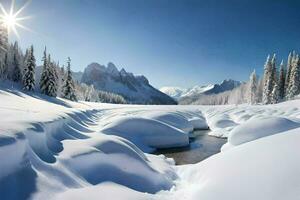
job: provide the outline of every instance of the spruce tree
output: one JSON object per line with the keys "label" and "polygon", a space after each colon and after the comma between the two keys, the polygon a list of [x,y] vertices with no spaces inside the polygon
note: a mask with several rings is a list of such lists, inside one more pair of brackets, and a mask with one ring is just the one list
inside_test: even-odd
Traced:
{"label": "spruce tree", "polygon": [[47,58],[46,47],[45,48],[42,60],[43,62],[43,68],[40,80],[40,89],[41,93],[45,94],[47,93],[47,89],[48,75],[48,69],[47,71],[48,66],[48,62]]}
{"label": "spruce tree", "polygon": [[279,98],[280,100],[284,99],[285,93],[285,82],[286,72],[285,72],[283,60],[282,61],[280,65],[280,70],[278,83],[279,91]]}
{"label": "spruce tree", "polygon": [[256,104],[258,99],[257,98],[257,81],[256,74],[255,70],[251,73],[250,77],[249,90],[250,95],[249,100],[250,100],[250,104]]}
{"label": "spruce tree", "polygon": [[275,84],[274,84],[271,96],[272,96],[271,101],[271,103],[275,104],[279,102],[279,87],[277,83],[275,81]]}
{"label": "spruce tree", "polygon": [[298,55],[296,55],[292,60],[292,68],[290,78],[290,85],[288,93],[287,99],[291,99],[296,95],[300,93],[300,60]]}
{"label": "spruce tree", "polygon": [[49,54],[48,56],[48,66],[47,71],[48,71],[47,75],[48,73],[47,91],[47,95],[54,97],[58,96],[57,95],[57,90],[58,86],[57,81],[58,77],[57,79],[57,74],[54,63],[52,61],[51,63],[51,58]]}
{"label": "spruce tree", "polygon": [[9,66],[8,59],[8,54],[6,51],[4,58],[2,72],[2,77],[5,79],[9,78],[8,77],[8,70]]}
{"label": "spruce tree", "polygon": [[263,104],[270,104],[271,102],[271,94],[273,90],[272,73],[272,63],[270,57],[271,56],[268,56],[264,67],[264,83],[263,94],[263,98],[262,100]]}
{"label": "spruce tree", "polygon": [[40,85],[41,92],[49,96],[56,97],[57,95],[57,87],[58,89],[57,80],[57,73],[53,63],[51,62],[51,58],[49,54],[47,59],[46,47],[44,51],[43,62],[43,71],[41,76]]}
{"label": "spruce tree", "polygon": [[23,78],[23,85],[25,90],[33,91],[35,87],[35,73],[36,61],[34,55],[34,50],[32,45],[29,50],[28,49],[27,54],[25,62],[25,72]]}
{"label": "spruce tree", "polygon": [[292,58],[293,60],[292,52],[290,52],[288,56],[287,65],[287,69],[285,83],[285,96],[288,96],[288,94],[290,87],[290,78],[292,67]]}
{"label": "spruce tree", "polygon": [[73,101],[77,101],[77,98],[75,92],[75,87],[74,82],[72,77],[71,66],[71,61],[69,57],[68,56],[67,65],[67,74],[65,82],[63,86],[63,98],[69,99],[69,100]]}
{"label": "spruce tree", "polygon": [[12,81],[16,82],[20,82],[22,78],[22,75],[20,67],[20,64],[16,51],[13,56],[13,60],[12,67],[13,65],[12,77]]}
{"label": "spruce tree", "polygon": [[276,60],[276,54],[273,54],[273,56],[271,62],[272,67],[271,70],[271,77],[273,84],[272,86],[274,86],[277,81],[277,75]]}

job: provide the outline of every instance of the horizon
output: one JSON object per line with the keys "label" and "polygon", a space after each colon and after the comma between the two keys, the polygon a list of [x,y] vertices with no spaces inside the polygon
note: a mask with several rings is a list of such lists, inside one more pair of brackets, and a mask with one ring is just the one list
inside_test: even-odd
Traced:
{"label": "horizon", "polygon": [[[285,63],[289,52],[293,50],[300,51],[296,47],[300,40],[298,36],[300,15],[296,8],[300,3],[292,0],[287,2],[275,1],[244,1],[231,0],[226,2],[210,1],[147,1],[141,2],[134,0],[124,2],[120,0],[108,1],[83,0],[63,1],[54,0],[50,2],[45,0],[37,1],[33,0],[20,15],[32,16],[32,18],[22,22],[34,32],[18,29],[20,36],[19,40],[13,33],[9,35],[10,42],[17,40],[23,51],[32,44],[34,45],[37,64],[41,64],[42,53],[45,45],[54,60],[59,60],[60,64],[64,64],[67,57],[72,57],[72,71],[83,71],[88,64],[96,62],[102,65],[112,61],[119,69],[124,67],[126,71],[146,76],[152,85],[157,88],[168,86],[188,88],[198,85],[203,85],[219,83],[226,79],[231,79],[239,81],[246,81],[253,69],[261,76],[266,58],[268,54],[276,53],[278,65],[283,58]],[[21,6],[27,1],[23,0],[16,0],[17,7]],[[2,0],[5,7],[10,5],[11,0]]]}

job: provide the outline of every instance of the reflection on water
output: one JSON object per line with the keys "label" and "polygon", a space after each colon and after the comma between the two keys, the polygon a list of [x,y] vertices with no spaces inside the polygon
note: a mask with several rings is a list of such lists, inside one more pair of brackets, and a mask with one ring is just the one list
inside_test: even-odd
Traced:
{"label": "reflection on water", "polygon": [[158,155],[163,154],[167,157],[173,158],[175,160],[176,164],[176,165],[189,164],[193,164],[201,161],[212,155],[213,155],[219,152],[222,145],[226,143],[226,139],[214,137],[207,134],[210,130],[198,130],[193,132],[192,136],[190,138],[190,145],[186,147],[174,148],[163,149],[159,149],[153,153]]}

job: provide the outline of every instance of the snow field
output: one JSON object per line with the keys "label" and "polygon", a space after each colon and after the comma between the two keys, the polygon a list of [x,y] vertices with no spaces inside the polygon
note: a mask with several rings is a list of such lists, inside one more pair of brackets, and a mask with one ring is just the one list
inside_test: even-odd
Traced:
{"label": "snow field", "polygon": [[[82,102],[76,103],[58,99],[27,95],[17,91],[4,91],[0,91],[0,125],[0,189],[1,199],[62,199],[98,199],[126,199],[177,200],[182,199],[193,200],[197,199],[210,200],[220,199],[229,200],[251,199],[264,200],[294,200],[300,198],[300,177],[298,172],[300,167],[299,140],[300,142],[299,112],[300,101],[292,101],[270,106],[153,106],[115,105]],[[199,163],[191,165],[174,166],[174,161],[162,155],[158,156],[145,153],[161,147],[169,147],[187,145],[189,133],[194,129],[204,129],[209,126],[212,131],[210,135],[228,137],[228,142],[223,147],[221,152]]]}

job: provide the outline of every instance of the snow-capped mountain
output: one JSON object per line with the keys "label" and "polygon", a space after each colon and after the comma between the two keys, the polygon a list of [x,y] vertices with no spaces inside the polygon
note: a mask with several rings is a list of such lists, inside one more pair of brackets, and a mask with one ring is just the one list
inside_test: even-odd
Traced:
{"label": "snow-capped mountain", "polygon": [[203,86],[201,86],[197,85],[191,88],[185,89],[177,87],[163,87],[159,90],[177,100],[189,98],[196,98],[202,95],[218,94],[226,91],[231,90],[241,85],[241,82],[230,79],[228,79],[219,84],[211,84]]}
{"label": "snow-capped mountain", "polygon": [[108,63],[108,66],[101,65],[97,63],[92,63],[86,67],[82,76],[81,82],[90,85],[94,85],[95,88],[101,90],[119,94],[123,96],[128,102],[140,104],[176,104],[176,101],[164,93],[158,90],[151,86],[147,78],[142,75],[135,75],[132,73],[128,72],[123,68],[119,71],[117,67],[112,63]]}
{"label": "snow-capped mountain", "polygon": [[187,89],[185,89],[178,87],[162,87],[161,89],[160,87],[160,91],[175,99],[179,99],[186,90]]}

